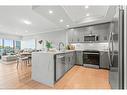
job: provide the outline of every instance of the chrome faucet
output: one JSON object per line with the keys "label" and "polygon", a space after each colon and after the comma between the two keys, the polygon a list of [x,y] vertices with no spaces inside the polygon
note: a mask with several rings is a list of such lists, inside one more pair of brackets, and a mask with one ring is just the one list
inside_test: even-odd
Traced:
{"label": "chrome faucet", "polygon": [[64,48],[64,43],[63,42],[59,42],[59,52],[61,50],[60,46],[62,45]]}

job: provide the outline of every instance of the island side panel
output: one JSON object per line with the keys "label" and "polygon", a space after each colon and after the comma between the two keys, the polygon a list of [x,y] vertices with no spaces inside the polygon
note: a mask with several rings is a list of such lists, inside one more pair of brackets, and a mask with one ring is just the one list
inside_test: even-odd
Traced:
{"label": "island side panel", "polygon": [[32,79],[39,82],[53,87],[54,85],[54,76],[55,78],[54,73],[54,54],[50,53],[32,53]]}

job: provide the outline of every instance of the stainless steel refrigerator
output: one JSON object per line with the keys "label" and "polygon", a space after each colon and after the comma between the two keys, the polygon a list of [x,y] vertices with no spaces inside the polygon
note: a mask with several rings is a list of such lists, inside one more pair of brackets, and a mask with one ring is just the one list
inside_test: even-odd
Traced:
{"label": "stainless steel refrigerator", "polygon": [[111,24],[109,39],[109,55],[110,65],[109,78],[109,82],[111,86],[112,89],[124,89],[124,11],[123,9],[119,7],[116,11],[118,14],[117,13],[117,18],[114,19]]}

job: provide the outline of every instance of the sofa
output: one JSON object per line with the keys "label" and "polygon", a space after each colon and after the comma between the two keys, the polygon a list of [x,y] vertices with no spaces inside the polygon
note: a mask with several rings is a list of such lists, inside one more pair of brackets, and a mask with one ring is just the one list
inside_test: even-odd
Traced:
{"label": "sofa", "polygon": [[16,55],[4,55],[3,57],[2,55],[2,59],[1,57],[2,61],[6,61],[6,62],[10,61],[14,61],[18,58],[17,57]]}

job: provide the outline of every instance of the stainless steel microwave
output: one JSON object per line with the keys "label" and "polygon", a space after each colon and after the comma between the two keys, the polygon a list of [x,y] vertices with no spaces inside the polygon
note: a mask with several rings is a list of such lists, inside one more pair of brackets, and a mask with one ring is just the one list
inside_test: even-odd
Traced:
{"label": "stainless steel microwave", "polygon": [[89,35],[91,36],[84,36],[84,41],[98,41],[98,39],[99,41],[98,36],[94,35]]}

